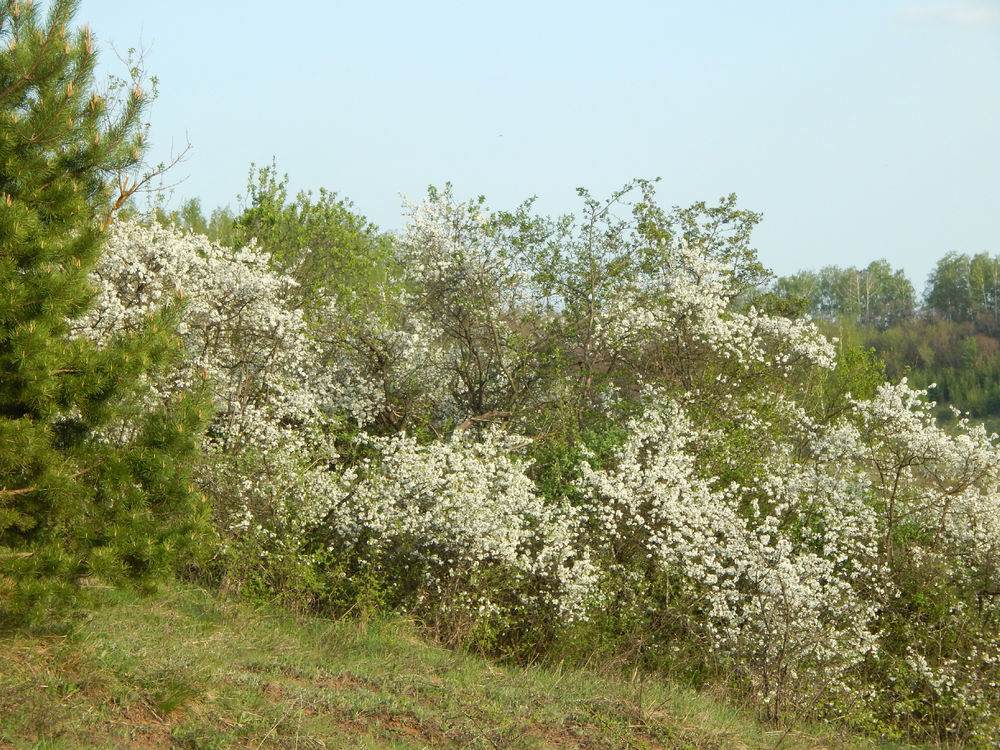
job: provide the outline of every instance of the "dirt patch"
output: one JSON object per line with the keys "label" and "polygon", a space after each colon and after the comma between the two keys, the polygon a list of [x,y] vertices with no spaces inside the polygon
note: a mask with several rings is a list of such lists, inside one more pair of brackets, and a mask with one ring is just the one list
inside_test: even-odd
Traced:
{"label": "dirt patch", "polygon": [[402,737],[435,745],[445,744],[451,740],[441,729],[437,724],[423,721],[411,714],[401,713],[384,713],[382,714],[370,714],[369,732],[375,727],[382,736],[398,738]]}
{"label": "dirt patch", "polygon": [[115,717],[110,719],[105,723],[113,726],[117,730],[122,728],[107,739],[112,740],[120,740],[123,733],[128,737],[129,747],[140,748],[162,748],[174,746],[171,725],[167,721],[151,708],[141,703],[132,703],[122,707]]}
{"label": "dirt patch", "polygon": [[381,686],[376,682],[372,680],[348,673],[342,673],[336,676],[318,678],[306,681],[315,686],[321,686],[333,690],[344,690],[362,688],[374,691],[378,690]]}

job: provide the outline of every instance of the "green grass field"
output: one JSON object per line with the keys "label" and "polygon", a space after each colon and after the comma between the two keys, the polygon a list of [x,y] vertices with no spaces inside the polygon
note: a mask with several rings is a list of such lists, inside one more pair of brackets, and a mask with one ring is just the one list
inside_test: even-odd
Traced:
{"label": "green grass field", "polygon": [[554,668],[503,666],[427,643],[412,624],[402,619],[362,622],[296,617],[282,611],[234,602],[195,588],[173,588],[149,598],[116,592],[104,606],[59,635],[9,635],[0,639],[0,746],[18,748],[616,748],[742,748],[873,747],[819,730],[775,730],[705,697],[657,681]]}

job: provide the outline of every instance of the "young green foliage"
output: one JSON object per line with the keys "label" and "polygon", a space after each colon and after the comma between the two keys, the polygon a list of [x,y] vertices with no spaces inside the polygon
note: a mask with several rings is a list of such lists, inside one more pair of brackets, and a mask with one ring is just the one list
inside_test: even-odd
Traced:
{"label": "young green foliage", "polygon": [[145,577],[165,569],[196,537],[198,512],[188,474],[197,446],[201,416],[196,398],[183,403],[157,402],[143,385],[147,372],[166,363],[177,346],[171,332],[177,305],[151,317],[143,329],[100,346],[71,332],[71,321],[86,310],[94,294],[90,277],[114,203],[108,182],[138,164],[142,151],[140,117],[145,98],[137,86],[111,117],[107,102],[93,91],[95,52],[89,31],[68,29],[78,2],[55,0],[43,21],[37,7],[29,2],[0,3],[0,408],[0,623],[44,614],[50,602],[67,598],[90,576],[110,581]]}
{"label": "young green foliage", "polygon": [[302,191],[290,202],[287,193],[288,175],[279,178],[276,163],[260,169],[251,164],[245,207],[234,223],[232,241],[234,246],[246,245],[254,240],[272,256],[277,270],[290,275],[301,286],[296,302],[305,309],[331,300],[346,311],[363,315],[379,307],[381,300],[378,290],[387,286],[387,272],[393,258],[389,238],[355,210],[351,202],[321,187],[317,200],[311,192]]}

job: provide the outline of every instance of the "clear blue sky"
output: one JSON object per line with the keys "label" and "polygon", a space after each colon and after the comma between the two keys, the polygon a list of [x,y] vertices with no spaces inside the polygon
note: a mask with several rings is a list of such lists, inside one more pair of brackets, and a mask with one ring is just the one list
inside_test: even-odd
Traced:
{"label": "clear blue sky", "polygon": [[207,213],[218,204],[236,206],[251,161],[266,165],[274,156],[295,189],[326,187],[352,199],[360,211],[387,230],[401,226],[400,193],[419,199],[428,185],[452,181],[459,196],[485,195],[493,207],[510,207],[533,194],[549,214],[575,210],[577,185],[605,195],[633,177],[662,177],[660,194],[665,205],[686,204],[736,192],[742,206],[765,213],[755,239],[763,263],[780,274],[831,264],[860,266],[880,257],[905,268],[919,291],[935,261],[947,251],[1000,253],[1000,0],[900,0],[653,2],[396,2],[172,0],[168,3],[83,0],[77,21],[90,23],[108,66],[115,68],[112,48],[143,47],[147,69],[159,78],[160,96],[150,113],[155,161],[190,139],[194,151],[176,170],[176,198],[199,197]]}

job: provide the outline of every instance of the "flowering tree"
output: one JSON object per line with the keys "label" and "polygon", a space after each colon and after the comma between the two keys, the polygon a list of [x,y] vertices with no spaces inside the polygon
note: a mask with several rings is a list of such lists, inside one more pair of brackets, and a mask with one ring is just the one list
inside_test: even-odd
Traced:
{"label": "flowering tree", "polygon": [[338,457],[330,429],[338,424],[338,414],[358,411],[357,396],[342,389],[336,370],[325,367],[318,344],[309,336],[305,313],[286,303],[296,284],[291,278],[270,271],[267,255],[254,247],[231,249],[212,244],[204,237],[131,220],[114,224],[106,252],[91,276],[99,289],[95,307],[75,323],[74,334],[102,342],[138,326],[168,300],[181,295],[185,302],[182,315],[173,328],[184,344],[184,356],[178,367],[151,382],[156,399],[175,397],[206,383],[212,390],[214,411],[204,444],[211,460],[199,480],[213,500],[218,530],[224,539],[247,539],[246,526],[261,533],[253,536],[259,553],[294,556],[308,548],[309,540],[299,533],[302,525],[326,512],[330,482],[325,469]]}

